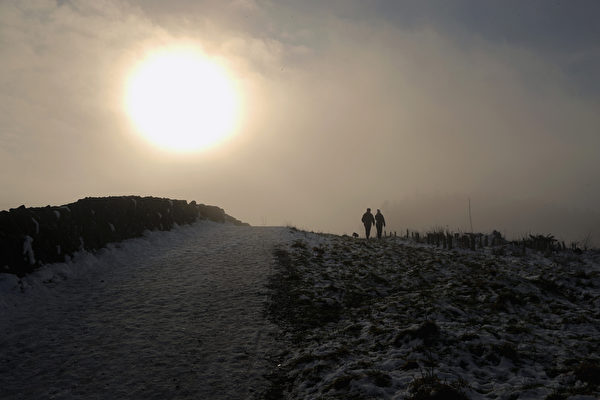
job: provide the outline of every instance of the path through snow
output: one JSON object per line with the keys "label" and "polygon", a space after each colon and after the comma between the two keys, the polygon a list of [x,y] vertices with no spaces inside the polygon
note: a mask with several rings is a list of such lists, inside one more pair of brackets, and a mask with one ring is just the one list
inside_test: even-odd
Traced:
{"label": "path through snow", "polygon": [[287,239],[286,228],[239,227],[201,222],[169,232],[153,232],[143,238],[129,240],[93,255],[83,253],[70,263],[48,266],[24,281],[24,293],[14,287],[16,282],[5,275],[0,280],[0,389],[2,399],[113,399],[117,398],[172,399],[226,399],[249,398],[267,384],[261,375],[269,369],[263,354],[275,345],[271,334],[277,329],[264,319],[263,310],[266,293],[264,285],[271,270],[273,245]]}

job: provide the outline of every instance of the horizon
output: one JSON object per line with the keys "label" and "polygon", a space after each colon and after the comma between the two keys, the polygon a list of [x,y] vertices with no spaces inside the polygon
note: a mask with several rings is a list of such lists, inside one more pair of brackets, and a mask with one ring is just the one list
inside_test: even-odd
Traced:
{"label": "horizon", "polygon": [[[503,229],[497,229],[499,220],[506,218],[498,204],[484,205],[485,214],[480,212],[475,225],[478,229],[472,228],[472,217],[468,208],[463,215],[459,212],[453,215],[439,213],[440,206],[451,204],[452,209],[457,210],[461,208],[462,198],[450,197],[443,199],[432,197],[424,199],[412,198],[413,202],[395,203],[384,202],[382,206],[388,216],[388,225],[383,228],[384,235],[393,235],[404,236],[408,231],[424,234],[428,232],[471,233],[488,235],[495,231],[501,232],[502,237],[510,241],[516,241],[529,238],[530,235],[552,236],[559,242],[563,242],[587,249],[593,249],[598,247],[598,241],[592,234],[595,228],[594,221],[584,221],[588,214],[578,214],[577,210],[561,209],[554,208],[551,204],[543,204],[540,208],[540,214],[546,219],[545,224],[540,224],[541,229],[536,231],[529,228],[537,215],[526,215],[521,224],[513,230]],[[274,227],[282,227],[286,226],[303,231],[337,235],[350,235],[365,230],[362,226],[355,231],[336,231],[318,230],[288,221],[278,224],[267,224],[267,220],[263,219],[260,224],[249,224],[253,226]],[[578,236],[579,231],[553,232],[550,227],[556,223],[556,219],[567,219],[572,218],[582,225],[588,227],[587,232],[584,236]],[[127,197],[150,197],[159,198],[155,196],[115,195],[96,197],[90,196],[63,204],[27,206],[23,204],[18,207],[36,208],[43,208],[47,207],[58,208],[76,203],[80,200],[92,198]],[[540,205],[523,201],[518,205],[529,212]],[[401,227],[397,226],[396,219],[389,225],[389,214],[406,223]],[[185,199],[177,199],[165,197],[165,199],[185,201],[189,204],[193,201],[199,204],[204,204],[200,201]],[[423,209],[428,213],[425,217],[418,215],[413,211]],[[14,207],[7,210],[0,211],[9,212],[18,208]],[[236,216],[222,210],[236,220]],[[210,206],[222,208],[217,205],[206,204]],[[473,209],[479,210],[478,206]]]}
{"label": "horizon", "polygon": [[0,3],[0,115],[0,209],[68,204],[84,197],[135,195],[181,199],[219,206],[232,216],[252,225],[294,225],[303,229],[341,234],[361,231],[360,217],[366,208],[381,209],[391,230],[425,230],[436,227],[468,231],[467,200],[471,200],[474,231],[496,230],[515,238],[526,233],[552,234],[566,241],[590,241],[600,246],[600,153],[600,74],[600,27],[595,21],[600,5],[592,0],[561,3],[508,1],[498,5],[465,0],[421,2],[377,0],[366,5],[360,1],[294,2],[290,0],[172,1],[106,0],[102,2],[60,0],[55,2],[11,1]]}

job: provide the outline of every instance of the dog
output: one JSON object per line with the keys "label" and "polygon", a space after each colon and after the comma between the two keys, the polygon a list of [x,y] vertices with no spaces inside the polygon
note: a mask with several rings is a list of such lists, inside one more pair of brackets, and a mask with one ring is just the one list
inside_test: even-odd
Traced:
{"label": "dog", "polygon": [[356,238],[360,237],[359,236],[356,232],[353,232],[352,236]]}

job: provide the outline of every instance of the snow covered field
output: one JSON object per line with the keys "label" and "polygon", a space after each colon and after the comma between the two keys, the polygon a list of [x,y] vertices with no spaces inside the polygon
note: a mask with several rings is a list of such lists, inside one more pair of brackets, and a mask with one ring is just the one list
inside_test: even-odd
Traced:
{"label": "snow covered field", "polygon": [[265,352],[275,347],[272,333],[275,327],[264,319],[265,285],[272,268],[272,251],[275,244],[285,240],[289,235],[284,228],[238,227],[207,222],[200,222],[190,226],[183,226],[169,232],[152,232],[141,238],[129,240],[92,254],[82,253],[67,263],[46,266],[20,281],[11,275],[0,275],[0,399],[244,399],[260,392],[267,382],[262,376],[268,366],[264,357]]}
{"label": "snow covered field", "polygon": [[302,399],[325,398],[356,399],[372,398],[445,399],[600,399],[600,254],[589,252],[581,256],[570,253],[563,253],[546,258],[538,254],[497,256],[489,253],[439,249],[391,238],[369,240],[293,231],[294,241],[277,249],[278,273],[271,278],[270,287],[273,292],[269,309],[270,318],[285,329],[289,349],[276,355],[277,364],[271,376],[271,393]]}
{"label": "snow covered field", "polygon": [[546,258],[538,254],[497,256],[486,252],[449,251],[389,238],[379,241],[309,233],[286,228],[237,227],[201,221],[169,232],[151,232],[92,254],[80,253],[67,263],[49,265],[20,280],[11,275],[0,274],[0,399],[167,399],[324,398],[355,399],[373,398],[406,399],[598,399],[600,394],[600,254],[589,252],[581,256],[565,253]]}

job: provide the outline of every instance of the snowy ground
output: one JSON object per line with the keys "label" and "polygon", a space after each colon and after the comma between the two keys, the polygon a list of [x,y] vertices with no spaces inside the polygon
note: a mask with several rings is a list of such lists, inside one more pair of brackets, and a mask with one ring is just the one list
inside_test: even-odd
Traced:
{"label": "snowy ground", "polygon": [[284,228],[237,227],[206,222],[201,222],[169,232],[152,232],[141,238],[129,240],[94,254],[80,253],[71,262],[47,266],[20,281],[8,274],[0,275],[0,399],[238,399],[249,398],[262,391],[266,383],[262,375],[268,367],[264,354],[276,346],[272,334],[276,327],[264,319],[265,284],[272,267],[272,252],[274,245],[290,237]]}
{"label": "snowy ground", "polygon": [[410,244],[395,238],[368,241],[346,237],[314,234],[292,230],[295,239],[275,252],[280,267],[269,283],[272,293],[269,309],[270,318],[285,329],[288,349],[276,354],[277,363],[271,375],[271,394],[300,399],[327,398],[354,399],[374,398],[407,399],[600,399],[600,256],[599,252],[580,255],[568,253],[547,257],[534,253],[499,256],[488,253],[438,249],[424,245]]}
{"label": "snowy ground", "polygon": [[166,232],[153,232],[94,253],[81,253],[68,263],[50,265],[23,279],[0,274],[0,399],[241,399],[248,398],[433,399],[597,399],[600,395],[600,254],[544,256],[538,254],[497,256],[490,253],[443,250],[390,238],[379,241],[308,233],[284,228],[237,227],[204,222]]}

